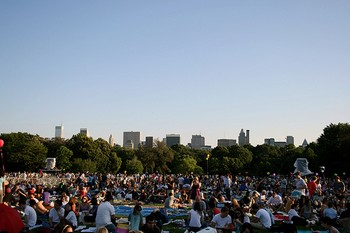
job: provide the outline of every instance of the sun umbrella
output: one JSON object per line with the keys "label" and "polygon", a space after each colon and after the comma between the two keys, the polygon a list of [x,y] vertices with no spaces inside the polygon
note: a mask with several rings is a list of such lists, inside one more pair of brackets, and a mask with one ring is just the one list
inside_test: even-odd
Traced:
{"label": "sun umbrella", "polygon": [[4,231],[10,233],[17,233],[19,232],[24,228],[24,224],[22,220],[20,215],[17,210],[6,205],[2,203],[0,205],[0,231]]}

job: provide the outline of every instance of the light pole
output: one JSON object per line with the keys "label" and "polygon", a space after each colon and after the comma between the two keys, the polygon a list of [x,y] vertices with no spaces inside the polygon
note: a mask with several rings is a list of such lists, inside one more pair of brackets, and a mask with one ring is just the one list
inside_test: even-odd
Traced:
{"label": "light pole", "polygon": [[207,177],[209,173],[208,170],[208,161],[210,157],[210,154],[207,154],[206,160],[207,162]]}

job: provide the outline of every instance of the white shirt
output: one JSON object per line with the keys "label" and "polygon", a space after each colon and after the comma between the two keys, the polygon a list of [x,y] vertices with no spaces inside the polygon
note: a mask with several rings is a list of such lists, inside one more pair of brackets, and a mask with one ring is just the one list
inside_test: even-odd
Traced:
{"label": "white shirt", "polygon": [[270,228],[271,226],[272,225],[270,216],[268,212],[264,209],[259,209],[257,213],[256,212],[256,217],[260,219],[261,224],[266,228]]}
{"label": "white shirt", "polygon": [[113,215],[115,215],[115,210],[113,206],[107,201],[105,201],[100,204],[97,210],[96,219],[96,227],[106,226],[107,225],[112,224],[111,217]]}
{"label": "white shirt", "polygon": [[270,204],[274,206],[277,205],[279,205],[283,203],[282,199],[280,195],[276,194],[275,197],[271,196],[267,202],[266,203],[266,204]]}
{"label": "white shirt", "polygon": [[211,222],[212,222],[216,223],[215,228],[223,228],[227,225],[232,224],[232,220],[230,215],[227,215],[227,216],[223,218],[221,217],[221,213],[217,214],[213,217],[213,218]]}
{"label": "white shirt", "polygon": [[299,217],[299,216],[296,210],[294,209],[290,209],[288,212],[289,220],[292,221],[292,218],[295,216]]}
{"label": "white shirt", "polygon": [[190,219],[189,226],[192,227],[201,227],[201,215],[197,212],[199,211],[196,211],[192,209],[191,209],[189,213],[190,215]]}
{"label": "white shirt", "polygon": [[64,209],[62,208],[61,207],[57,213],[57,210],[55,208],[51,208],[53,209],[50,209],[49,214],[49,218],[51,218],[53,223],[59,223],[60,221],[60,217],[63,217],[64,215]]}
{"label": "white shirt", "polygon": [[25,209],[24,210],[26,221],[29,227],[32,227],[36,225],[37,220],[37,216],[36,211],[32,207],[27,205]]}
{"label": "white shirt", "polygon": [[77,222],[77,218],[74,212],[72,211],[70,211],[65,218],[67,220],[72,223],[73,227],[75,227],[79,224]]}
{"label": "white shirt", "polygon": [[300,178],[301,179],[297,179],[296,182],[296,189],[302,193],[302,195],[305,195],[305,190],[307,187],[307,185],[304,179]]}

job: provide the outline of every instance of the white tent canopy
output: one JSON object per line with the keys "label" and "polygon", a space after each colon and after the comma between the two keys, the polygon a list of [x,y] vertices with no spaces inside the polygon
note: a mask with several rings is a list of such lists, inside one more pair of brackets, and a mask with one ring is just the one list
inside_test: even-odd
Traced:
{"label": "white tent canopy", "polygon": [[294,172],[295,173],[299,171],[299,173],[300,171],[302,176],[313,174],[314,173],[310,171],[308,167],[308,160],[305,158],[297,158],[294,164],[295,169]]}

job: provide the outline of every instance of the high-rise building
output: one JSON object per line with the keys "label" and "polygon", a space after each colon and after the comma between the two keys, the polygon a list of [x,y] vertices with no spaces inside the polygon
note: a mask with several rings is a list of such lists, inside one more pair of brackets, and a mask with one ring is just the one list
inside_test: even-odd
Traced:
{"label": "high-rise building", "polygon": [[80,130],[80,134],[84,135],[88,137],[90,136],[87,128],[81,128]]}
{"label": "high-rise building", "polygon": [[148,136],[146,137],[145,146],[147,148],[153,148],[153,137],[152,136]]}
{"label": "high-rise building", "polygon": [[205,147],[205,138],[203,136],[199,135],[192,135],[191,142],[191,148],[194,149],[201,149],[204,145]]}
{"label": "high-rise building", "polygon": [[268,138],[264,140],[264,144],[270,145],[274,146],[275,144],[275,139],[273,138]]}
{"label": "high-rise building", "polygon": [[246,142],[245,142],[248,146],[250,143],[250,130],[246,130]]}
{"label": "high-rise building", "polygon": [[286,139],[286,144],[289,145],[291,144],[294,145],[294,137],[292,136],[287,136]]}
{"label": "high-rise building", "polygon": [[234,145],[238,145],[237,144],[236,140],[232,139],[218,139],[217,147],[218,146],[229,147]]}
{"label": "high-rise building", "polygon": [[63,132],[64,128],[63,125],[59,125],[61,126],[56,126],[55,129],[55,138],[62,138],[63,140]]}
{"label": "high-rise building", "polygon": [[113,136],[112,137],[112,133],[109,138],[109,144],[112,146],[116,145],[115,144],[115,140]]}
{"label": "high-rise building", "polygon": [[243,129],[241,129],[238,139],[238,142],[240,146],[242,146],[246,144],[246,137],[245,133]]}
{"label": "high-rise building", "polygon": [[178,134],[167,134],[166,137],[166,145],[169,147],[174,146],[172,145],[180,144],[180,135]]}
{"label": "high-rise building", "polygon": [[124,132],[123,135],[123,147],[128,148],[130,148],[130,145],[132,145],[132,149],[138,149],[141,144],[141,133],[139,132],[129,131],[131,132]]}

